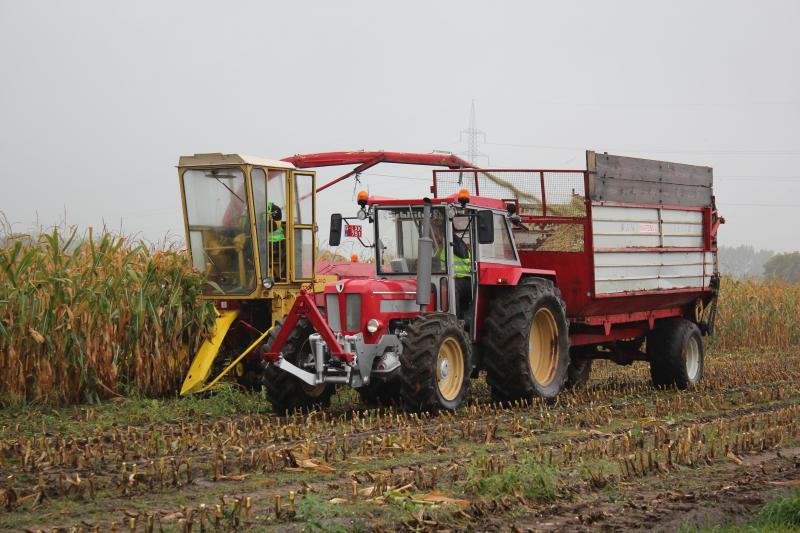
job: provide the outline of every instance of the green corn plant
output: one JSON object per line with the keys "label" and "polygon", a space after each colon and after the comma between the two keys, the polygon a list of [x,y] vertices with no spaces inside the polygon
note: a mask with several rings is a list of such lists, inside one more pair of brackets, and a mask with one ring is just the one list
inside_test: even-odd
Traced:
{"label": "green corn plant", "polygon": [[84,239],[73,229],[68,231],[56,228],[37,237],[7,236],[0,240],[0,401],[34,401],[53,403],[93,401],[134,390],[147,395],[174,394],[198,342],[213,328],[214,314],[210,303],[200,300],[202,277],[193,270],[184,253],[177,248],[157,249],[106,232],[96,235],[91,230]]}

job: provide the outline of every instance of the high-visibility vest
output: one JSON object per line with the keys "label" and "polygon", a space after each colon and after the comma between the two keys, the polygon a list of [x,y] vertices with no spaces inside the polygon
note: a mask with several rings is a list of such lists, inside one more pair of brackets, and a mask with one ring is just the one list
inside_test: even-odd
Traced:
{"label": "high-visibility vest", "polygon": [[285,240],[285,234],[283,225],[281,224],[275,229],[270,232],[268,238],[268,242],[279,242]]}
{"label": "high-visibility vest", "polygon": [[276,224],[277,227],[269,232],[268,241],[272,243],[279,242],[285,240],[285,236],[284,227],[279,221],[275,221],[272,217],[273,209],[273,203],[268,201],[267,207],[267,211],[265,214],[268,220],[273,220]]}
{"label": "high-visibility vest", "polygon": [[[462,258],[455,254],[453,254],[453,264],[455,277],[470,277],[471,273],[471,258],[469,252],[467,252],[467,258]],[[436,257],[439,260],[444,264],[446,261],[446,257],[444,247],[438,253]]]}

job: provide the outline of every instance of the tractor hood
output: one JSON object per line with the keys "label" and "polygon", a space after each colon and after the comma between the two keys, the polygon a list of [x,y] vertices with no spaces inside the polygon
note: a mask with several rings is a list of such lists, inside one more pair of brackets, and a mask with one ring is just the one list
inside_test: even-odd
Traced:
{"label": "tractor hood", "polygon": [[[348,334],[363,333],[365,342],[377,342],[381,335],[386,333],[390,319],[413,318],[419,314],[420,309],[416,302],[416,280],[412,279],[399,280],[381,279],[343,279],[338,281],[327,283],[324,289],[324,304],[329,325],[334,332]],[[378,321],[381,326],[378,331],[371,333],[366,328],[367,323],[373,319]],[[427,310],[432,312],[435,308],[433,302]]]}
{"label": "tractor hood", "polygon": [[409,298],[413,299],[416,293],[416,280],[412,279],[395,280],[385,279],[344,279],[326,284],[324,292],[327,294],[344,293],[349,294],[367,294],[372,293],[378,296],[391,296],[393,300],[398,297],[403,298]]}

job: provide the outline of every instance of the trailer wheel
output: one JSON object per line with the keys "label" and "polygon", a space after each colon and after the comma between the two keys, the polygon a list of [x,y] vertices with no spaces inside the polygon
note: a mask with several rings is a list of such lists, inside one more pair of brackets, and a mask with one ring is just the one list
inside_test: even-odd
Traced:
{"label": "trailer wheel", "polygon": [[569,353],[568,325],[564,304],[559,291],[550,281],[538,278],[530,278],[493,299],[488,310],[483,337],[483,359],[487,372],[487,382],[496,401],[508,402],[520,399],[530,399],[536,396],[553,398],[561,392],[568,377]]}
{"label": "trailer wheel", "polygon": [[[264,383],[268,397],[276,414],[283,414],[296,409],[309,409],[315,407],[326,407],[330,405],[330,399],[334,392],[334,386],[330,384],[311,386],[303,382],[294,376],[269,364],[264,373]],[[314,327],[306,320],[301,318],[285,342],[282,351],[286,360],[297,365],[300,359],[310,353],[310,345],[309,336],[314,333]],[[263,346],[265,350],[269,349],[281,330],[283,322],[281,319],[268,336]]]}
{"label": "trailer wheel", "polygon": [[419,316],[410,323],[403,339],[403,351],[400,357],[401,365],[399,377],[400,381],[400,393],[407,406],[415,410],[425,410],[433,412],[441,410],[455,410],[462,404],[468,394],[472,369],[472,355],[470,342],[463,328],[453,315],[438,313]]}
{"label": "trailer wheel", "polygon": [[654,385],[660,387],[670,387],[675,386],[680,389],[686,389],[696,384],[702,379],[704,368],[704,352],[701,334],[698,326],[683,317],[666,321],[658,326],[647,338],[647,354],[650,360],[651,377]]}
{"label": "trailer wheel", "polygon": [[388,406],[398,402],[401,398],[400,391],[400,383],[399,379],[394,379],[387,381],[375,380],[371,381],[369,385],[357,389],[363,403],[370,407],[379,406]]}

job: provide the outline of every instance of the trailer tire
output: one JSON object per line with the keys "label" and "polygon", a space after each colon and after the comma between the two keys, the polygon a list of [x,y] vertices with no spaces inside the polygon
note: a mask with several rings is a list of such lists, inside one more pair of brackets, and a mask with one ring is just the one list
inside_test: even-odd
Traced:
{"label": "trailer tire", "polygon": [[[264,385],[274,412],[279,415],[288,413],[296,409],[311,409],[315,407],[328,407],[335,389],[332,384],[327,384],[311,387],[294,376],[272,365],[268,365],[264,372]],[[310,335],[314,333],[314,328],[307,320],[301,319],[287,338],[282,350],[287,361],[297,364],[301,354],[310,349],[308,344]],[[263,346],[264,351],[269,350],[282,328],[283,320],[280,320],[268,336]]]}
{"label": "trailer tire", "polygon": [[697,384],[702,379],[704,368],[704,352],[701,333],[697,325],[690,321],[682,318],[676,318],[665,321],[647,336],[647,354],[650,361],[651,378],[654,385],[658,387],[676,387],[680,389],[686,389]]}
{"label": "trailer tire", "polygon": [[371,381],[369,385],[362,387],[357,390],[363,403],[370,407],[383,406],[385,407],[399,402],[401,398],[400,389],[400,380],[395,378],[387,381],[375,380]]}
{"label": "trailer tire", "polygon": [[[521,281],[519,285],[498,295],[490,302],[482,340],[484,365],[487,371],[487,381],[494,401],[509,402],[521,399],[529,400],[536,396],[552,399],[561,392],[567,380],[569,361],[569,333],[565,304],[560,296],[560,292],[551,281],[540,278],[528,278]],[[537,348],[530,340],[535,328],[542,335]],[[550,335],[549,348],[544,335]]]}
{"label": "trailer tire", "polygon": [[419,316],[410,322],[402,341],[403,349],[400,359],[401,365],[399,377],[400,385],[400,393],[407,407],[413,410],[435,412],[442,410],[456,410],[469,395],[470,379],[473,368],[471,344],[464,329],[453,314],[433,313]]}

